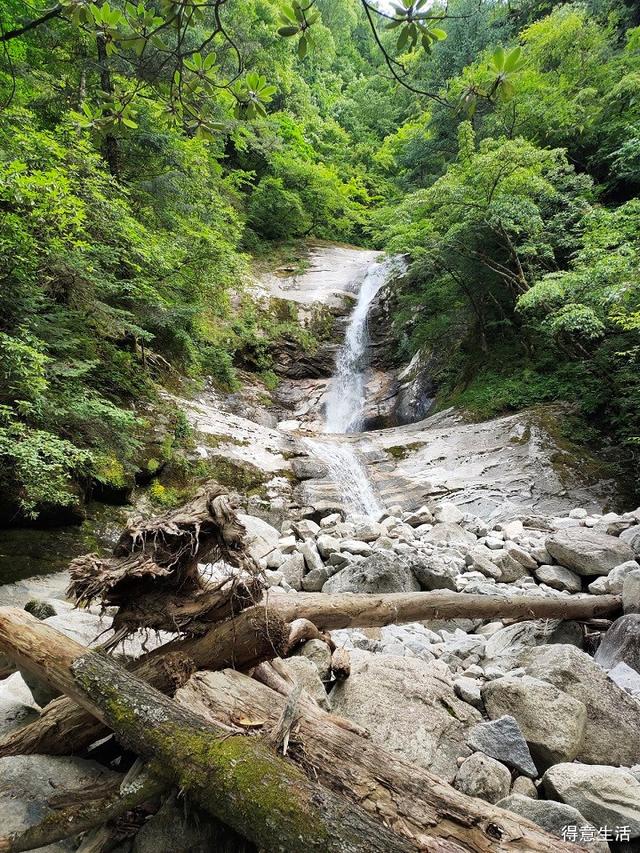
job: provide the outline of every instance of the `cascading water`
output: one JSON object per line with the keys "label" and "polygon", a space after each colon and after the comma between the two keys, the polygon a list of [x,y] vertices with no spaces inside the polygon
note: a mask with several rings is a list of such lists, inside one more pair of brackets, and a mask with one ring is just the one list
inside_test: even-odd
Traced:
{"label": "cascading water", "polygon": [[[394,259],[373,263],[369,268],[358,293],[357,301],[346,330],[345,341],[336,358],[336,369],[330,385],[325,416],[325,432],[333,434],[355,433],[361,430],[364,422],[365,390],[368,345],[369,341],[367,321],[369,310],[375,297],[399,262]],[[308,440],[307,444],[313,454],[327,466],[329,478],[337,484],[344,507],[354,512],[371,516],[381,511],[382,505],[369,479],[364,465],[349,442]]]}

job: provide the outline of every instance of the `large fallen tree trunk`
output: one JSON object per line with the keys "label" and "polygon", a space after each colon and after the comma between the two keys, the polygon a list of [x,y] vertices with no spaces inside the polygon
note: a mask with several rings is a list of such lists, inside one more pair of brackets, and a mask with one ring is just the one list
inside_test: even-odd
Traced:
{"label": "large fallen tree trunk", "polygon": [[102,653],[90,651],[20,610],[0,608],[0,649],[10,654],[18,664],[51,686],[64,692],[117,733],[122,742],[150,763],[151,772],[175,784],[189,794],[198,805],[262,848],[295,852],[303,850],[331,853],[406,853],[420,849],[390,830],[358,805],[312,780],[291,762],[277,755],[262,739],[248,736],[238,729],[211,724],[149,686]]}
{"label": "large fallen tree trunk", "polygon": [[[215,626],[204,636],[194,639],[179,640],[155,650],[140,660],[132,671],[164,692],[174,691],[186,666],[187,677],[194,669],[219,669],[229,666],[245,669],[284,653],[287,647],[288,623],[302,617],[324,631],[354,626],[371,627],[437,618],[544,618],[585,619],[619,612],[621,604],[618,596],[595,596],[551,598],[527,595],[507,598],[441,591],[419,593],[374,595],[330,595],[318,593],[268,596],[266,602],[243,611],[239,616]],[[43,711],[39,719],[0,739],[0,756],[28,753],[68,754],[85,748],[105,733],[103,727],[65,697],[52,701]]]}
{"label": "large fallen tree trunk", "polygon": [[506,597],[471,594],[443,590],[429,592],[374,594],[338,594],[306,593],[270,598],[269,605],[285,622],[296,618],[306,618],[322,630],[332,630],[350,627],[373,627],[435,619],[443,620],[459,618],[480,619],[521,619],[554,618],[566,620],[583,620],[619,612],[621,608],[621,598],[613,595],[597,595],[550,597],[523,595]]}
{"label": "large fallen tree trunk", "polygon": [[[387,752],[333,715],[324,711],[304,695],[298,699],[295,719],[290,732],[287,755],[315,774],[321,783],[349,796],[356,796],[362,806],[422,849],[429,850],[451,849],[448,845],[455,843],[453,849],[482,853],[490,851],[550,851],[571,850],[575,848],[543,833],[538,826],[506,811],[461,793],[432,774]],[[177,701],[215,722],[232,725],[243,719],[266,732],[274,731],[287,709],[288,700],[265,685],[232,670],[215,673],[197,673],[176,694]]]}
{"label": "large fallen tree trunk", "polygon": [[[261,662],[284,654],[289,645],[289,627],[274,613],[264,608],[254,607],[241,613],[237,618],[220,623],[202,637],[176,641],[153,651],[136,662],[132,669],[133,674],[164,692],[172,693],[198,668],[220,669],[228,666],[240,669],[250,668]],[[0,740],[0,756],[37,753],[66,754],[80,751],[105,734],[107,730],[101,722],[67,696],[62,696],[48,704],[38,719],[20,729],[13,731]]]}

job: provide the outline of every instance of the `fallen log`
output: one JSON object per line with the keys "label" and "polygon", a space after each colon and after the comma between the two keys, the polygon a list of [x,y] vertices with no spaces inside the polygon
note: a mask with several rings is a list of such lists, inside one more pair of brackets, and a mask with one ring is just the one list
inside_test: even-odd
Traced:
{"label": "fallen log", "polygon": [[[131,670],[136,676],[164,692],[172,693],[197,669],[207,668],[216,669],[227,667],[246,669],[285,653],[290,639],[289,627],[274,613],[264,608],[256,607],[244,611],[237,617],[214,626],[211,630],[201,637],[178,640],[154,650],[135,662]],[[63,755],[81,751],[108,732],[104,725],[66,695],[51,701],[35,721],[10,733],[0,740],[0,756],[40,753]]]}
{"label": "fallen log", "polygon": [[[184,665],[187,678],[194,669],[220,669],[228,666],[244,670],[288,651],[288,623],[303,624],[312,623],[321,631],[350,627],[372,627],[438,618],[492,618],[506,616],[523,619],[547,618],[584,619],[618,612],[621,607],[620,597],[611,595],[553,598],[525,595],[507,598],[441,591],[376,595],[329,595],[320,593],[268,596],[265,602],[245,610],[238,617],[216,625],[202,637],[175,641],[156,649],[136,663],[132,672],[162,691],[169,692],[177,688]],[[51,754],[68,754],[85,748],[104,734],[104,728],[67,698],[63,697],[48,704],[39,719],[0,739],[0,756],[41,752]]]}
{"label": "fallen log", "polygon": [[262,739],[245,735],[241,730],[210,723],[168,698],[121,667],[111,658],[82,646],[18,609],[0,608],[0,650],[8,652],[18,664],[54,688],[63,691],[115,732],[123,743],[149,763],[150,772],[184,790],[199,806],[262,848],[296,852],[303,850],[331,853],[407,853],[420,849],[387,828],[382,822],[345,797],[313,781],[295,764],[277,755]]}
{"label": "fallen log", "polygon": [[167,782],[150,773],[145,773],[130,781],[126,780],[113,790],[98,798],[90,797],[84,792],[84,802],[53,811],[46,815],[41,822],[22,831],[8,836],[0,837],[0,853],[21,853],[48,845],[100,826],[153,799],[167,789]]}
{"label": "fallen log", "polygon": [[301,618],[309,620],[322,631],[353,627],[375,627],[434,619],[452,619],[459,618],[482,619],[505,618],[523,619],[556,618],[567,620],[585,620],[621,612],[621,597],[612,595],[597,595],[545,597],[525,594],[507,597],[470,594],[445,590],[436,590],[429,592],[374,594],[340,594],[304,593],[268,597],[268,606],[286,622]]}
{"label": "fallen log", "polygon": [[[303,694],[297,701],[298,714],[289,734],[287,755],[314,774],[322,784],[348,796],[355,797],[362,806],[422,850],[451,850],[484,853],[491,851],[531,851],[535,853],[577,850],[575,846],[550,836],[533,823],[481,800],[466,796],[432,774],[384,750],[320,708]],[[243,720],[270,736],[285,712],[288,699],[267,686],[232,670],[197,673],[176,694],[177,701],[214,722],[232,726]]]}

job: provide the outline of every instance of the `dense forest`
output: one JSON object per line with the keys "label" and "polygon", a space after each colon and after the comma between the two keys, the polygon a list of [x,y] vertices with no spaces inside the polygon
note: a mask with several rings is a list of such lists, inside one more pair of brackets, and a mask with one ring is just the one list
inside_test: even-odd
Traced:
{"label": "dense forest", "polygon": [[[277,0],[164,0],[146,2],[63,0],[60,4],[5,0],[0,21],[0,476],[3,516],[13,520],[73,507],[81,490],[118,488],[137,474],[150,411],[161,387],[211,377],[222,390],[235,388],[238,368],[254,370],[268,385],[277,381],[272,346],[279,337],[304,334],[289,321],[256,306],[247,290],[252,265],[274,255],[296,264],[302,241],[315,237],[408,254],[410,269],[394,296],[398,356],[408,358],[421,348],[439,355],[438,404],[464,406],[473,417],[486,417],[549,400],[573,404],[572,437],[615,447],[620,468],[636,472],[640,442],[640,12],[632,0],[563,3],[550,0],[452,0],[446,7],[420,0],[378,5],[360,0],[326,0],[288,5]],[[166,453],[187,427],[177,418]]]}

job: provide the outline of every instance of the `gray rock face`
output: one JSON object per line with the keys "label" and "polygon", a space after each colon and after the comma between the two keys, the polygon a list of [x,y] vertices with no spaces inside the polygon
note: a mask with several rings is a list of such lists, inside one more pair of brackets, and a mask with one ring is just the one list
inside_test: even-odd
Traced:
{"label": "gray rock face", "polygon": [[[539,800],[515,793],[497,802],[498,806],[530,820],[535,823],[547,832],[559,838],[563,838],[563,832],[567,826],[576,826],[580,828],[588,825],[582,814],[575,807],[549,800]],[[603,841],[585,842],[576,842],[588,848],[593,853],[609,853],[609,845]]]}
{"label": "gray rock face", "polygon": [[491,722],[478,724],[470,734],[467,740],[468,746],[475,750],[482,752],[516,770],[523,775],[535,778],[538,773],[523,735],[516,720],[511,716],[504,716]]}
{"label": "gray rock face", "polygon": [[313,540],[307,540],[300,545],[298,549],[304,558],[306,569],[309,573],[314,570],[319,570],[323,568],[323,563],[315,543]]}
{"label": "gray rock face", "polygon": [[373,593],[407,592],[420,591],[420,586],[409,567],[407,560],[399,555],[383,553],[376,553],[367,558],[361,563],[344,569],[331,577],[322,588],[322,592],[341,593],[347,592],[358,593]]}
{"label": "gray rock face", "polygon": [[324,585],[329,580],[329,572],[323,565],[306,573],[302,579],[302,589],[307,592],[318,592],[322,590]]}
{"label": "gray rock face", "polygon": [[334,712],[350,719],[368,730],[374,742],[394,752],[410,762],[429,770],[449,782],[453,781],[457,771],[457,757],[470,754],[464,743],[472,728],[480,718],[479,713],[455,696],[452,684],[446,674],[446,669],[436,663],[425,663],[419,659],[357,652],[352,654],[352,668],[350,677],[335,687],[331,693]]}
{"label": "gray rock face", "polygon": [[607,676],[604,670],[588,655],[573,646],[560,644],[532,648],[522,654],[520,660],[528,675],[545,680],[584,704],[587,711],[584,739],[576,758],[584,763],[631,766],[640,762],[640,715],[635,700],[614,684]]}
{"label": "gray rock face", "polygon": [[579,751],[584,735],[587,714],[585,705],[547,682],[529,676],[500,678],[487,683],[482,690],[482,697],[489,717],[493,719],[506,715],[514,717],[518,723],[538,768],[545,769],[555,763],[572,760]]}
{"label": "gray rock face", "polygon": [[541,565],[535,572],[536,577],[540,583],[544,583],[554,589],[576,593],[582,591],[582,582],[580,576],[568,569],[562,566],[550,565]]}
{"label": "gray rock face", "polygon": [[[118,774],[109,771],[97,763],[77,758],[39,755],[27,755],[0,758],[0,825],[3,835],[22,831],[40,822],[51,810],[45,805],[53,792],[52,782],[61,789],[91,789],[97,784],[104,783],[121,778]],[[76,849],[72,841],[63,841],[39,849],[45,853],[61,853]]]}
{"label": "gray rock face", "polygon": [[470,677],[463,676],[454,680],[454,689],[456,696],[479,710],[483,710],[484,706],[481,694],[480,683],[477,679]]}
{"label": "gray rock face", "polygon": [[622,563],[634,559],[634,552],[628,544],[619,538],[582,527],[572,527],[559,531],[546,539],[545,546],[550,554],[562,565],[582,576],[606,575],[614,568]]}
{"label": "gray rock face", "polygon": [[610,670],[608,674],[610,679],[619,687],[629,693],[637,699],[640,699],[640,673],[633,669],[623,662],[620,662]]}
{"label": "gray rock face", "polygon": [[331,671],[331,652],[328,645],[320,639],[312,639],[303,644],[295,653],[295,655],[303,656],[313,662],[317,669],[320,679],[324,682],[329,680]]}
{"label": "gray rock face", "polygon": [[595,661],[606,670],[610,670],[619,663],[623,662],[633,669],[640,673],[640,614],[627,614],[617,619],[604,635],[595,655]]}
{"label": "gray rock face", "polygon": [[500,581],[504,583],[512,583],[529,574],[528,570],[519,561],[515,559],[505,550],[496,550],[493,555],[492,560],[498,567],[500,571]]}
{"label": "gray rock face", "polygon": [[459,769],[453,785],[460,791],[468,796],[480,798],[490,803],[495,803],[503,798],[508,794],[511,783],[511,775],[507,767],[494,759],[480,752],[476,752],[464,760]]}
{"label": "gray rock face", "polygon": [[574,763],[563,763],[550,768],[545,774],[542,781],[546,794],[576,808],[586,820],[596,826],[629,826],[631,839],[640,837],[640,782],[625,768]]}

